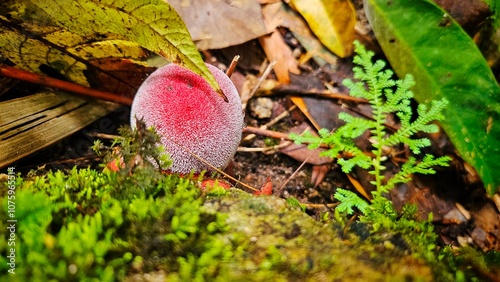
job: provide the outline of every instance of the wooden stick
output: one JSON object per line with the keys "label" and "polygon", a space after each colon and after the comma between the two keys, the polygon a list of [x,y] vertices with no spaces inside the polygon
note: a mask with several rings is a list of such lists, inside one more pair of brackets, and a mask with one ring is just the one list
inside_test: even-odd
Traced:
{"label": "wooden stick", "polygon": [[269,65],[268,65],[263,73],[259,79],[258,82],[252,90],[249,96],[249,99],[251,99],[255,94],[260,87],[260,86],[262,83],[267,77],[273,69],[277,62],[276,60],[272,61],[271,61]]}
{"label": "wooden stick", "polygon": [[330,90],[306,89],[302,89],[298,86],[281,84],[276,84],[273,88],[267,89],[261,89],[254,95],[257,97],[266,97],[281,94],[287,95],[304,96],[315,96],[324,98],[337,99],[346,101],[350,101],[358,103],[368,103],[368,100],[360,98],[358,98],[335,92],[333,92]]}
{"label": "wooden stick", "polygon": [[98,90],[73,83],[41,75],[31,72],[22,70],[1,64],[0,65],[0,75],[7,77],[29,82],[66,91],[85,96],[130,106],[133,100],[132,98],[120,96],[113,93]]}
{"label": "wooden stick", "polygon": [[[261,129],[265,130],[290,114],[290,112],[294,110],[296,107],[296,105],[292,105],[288,110],[286,110],[275,118],[267,123],[259,127]],[[251,134],[242,139],[244,140],[242,141],[249,141],[257,136],[255,134]]]}
{"label": "wooden stick", "polygon": [[302,168],[313,154],[313,152],[311,152],[308,156],[301,164],[292,174],[281,186],[278,190],[276,194],[278,197],[282,197],[282,194],[284,190],[286,185],[290,180],[296,176],[296,175]]}
{"label": "wooden stick", "polygon": [[282,143],[277,145],[266,147],[248,148],[250,147],[238,147],[237,151],[240,152],[265,152],[273,150],[278,150],[282,148],[286,147],[292,144],[294,142],[290,141],[286,141]]}
{"label": "wooden stick", "polygon": [[275,131],[268,130],[262,129],[255,127],[248,126],[243,129],[243,133],[255,134],[257,135],[280,139],[291,141],[292,141],[287,134]]}
{"label": "wooden stick", "polygon": [[229,67],[226,72],[226,75],[230,78],[234,71],[240,58],[240,56],[239,55],[235,55]]}

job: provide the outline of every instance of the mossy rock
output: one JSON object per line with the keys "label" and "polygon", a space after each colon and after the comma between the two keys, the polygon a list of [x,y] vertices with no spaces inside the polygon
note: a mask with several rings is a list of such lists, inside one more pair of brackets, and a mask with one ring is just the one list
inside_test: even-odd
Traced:
{"label": "mossy rock", "polygon": [[400,249],[392,244],[369,245],[363,246],[356,236],[350,236],[352,239],[342,238],[341,231],[336,229],[330,224],[323,224],[314,220],[298,208],[292,206],[282,199],[272,196],[253,196],[238,190],[233,189],[224,197],[208,197],[203,206],[210,212],[227,214],[226,222],[231,230],[225,235],[228,239],[236,235],[246,243],[245,250],[237,260],[227,262],[231,271],[226,278],[235,280],[258,281],[269,279],[276,281],[347,281],[351,280],[368,281],[408,280],[429,281],[433,279],[432,272],[423,260],[415,258],[404,249]]}

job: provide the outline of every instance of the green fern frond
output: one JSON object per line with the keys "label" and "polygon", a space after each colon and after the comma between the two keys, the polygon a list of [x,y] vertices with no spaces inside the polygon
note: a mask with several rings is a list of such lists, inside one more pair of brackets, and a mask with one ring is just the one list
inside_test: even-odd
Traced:
{"label": "green fern frond", "polygon": [[356,194],[348,190],[338,188],[334,197],[341,203],[335,208],[340,212],[344,212],[348,214],[353,214],[354,212],[353,208],[355,207],[359,209],[364,215],[369,211],[370,205]]}
{"label": "green fern frond", "polygon": [[344,86],[346,86],[350,91],[350,96],[352,96],[358,98],[362,98],[367,99],[365,98],[369,96],[369,92],[366,89],[364,83],[360,82],[354,82],[350,79],[346,79],[342,82]]}
{"label": "green fern frond", "polygon": [[328,129],[324,128],[322,130],[321,128],[318,132],[319,136],[322,138],[326,138],[330,135],[330,131]]}
{"label": "green fern frond", "polygon": [[293,133],[290,133],[289,138],[295,142],[297,144],[308,144],[308,148],[310,149],[314,149],[319,147],[324,143],[324,139],[320,137],[314,135],[310,132],[306,132],[301,135]]}
{"label": "green fern frond", "polygon": [[392,146],[401,143],[407,144],[415,154],[419,154],[421,148],[430,146],[430,142],[427,138],[415,139],[410,139],[410,137],[418,132],[433,133],[437,132],[439,130],[436,124],[432,123],[436,120],[442,120],[443,118],[441,111],[445,108],[448,103],[445,99],[438,101],[433,101],[431,108],[427,112],[427,108],[424,104],[419,105],[417,112],[419,117],[414,122],[410,122],[410,115],[402,113],[398,113],[401,123],[400,129],[392,135],[385,139],[386,145]]}
{"label": "green fern frond", "polygon": [[360,136],[367,130],[376,126],[378,124],[372,120],[355,117],[342,111],[339,115],[339,119],[347,123],[336,131],[342,132],[343,137],[346,137],[354,139]]}
{"label": "green fern frond", "polygon": [[417,165],[412,168],[412,173],[429,174],[435,174],[436,171],[432,168],[438,166],[442,166],[446,167],[449,166],[449,162],[451,161],[451,158],[447,156],[443,156],[436,158],[432,155],[428,154],[426,154],[423,160],[417,164]]}
{"label": "green fern frond", "polygon": [[415,158],[411,157],[408,160],[402,167],[400,171],[389,180],[386,185],[383,185],[380,190],[383,192],[387,192],[393,188],[396,184],[401,183],[405,183],[411,180],[411,176],[416,173],[425,174],[435,174],[436,171],[432,168],[438,166],[442,166],[446,167],[449,166],[449,161],[451,161],[451,158],[447,156],[444,156],[436,158],[428,153],[421,162],[417,162]]}
{"label": "green fern frond", "polygon": [[386,104],[384,110],[386,112],[394,112],[398,113],[399,112],[409,114],[411,115],[410,99],[413,97],[413,92],[408,90],[415,85],[415,82],[412,75],[407,75],[404,79],[396,82],[397,89],[394,93],[391,89],[386,89],[385,95],[387,99]]}
{"label": "green fern frond", "polygon": [[[394,74],[390,69],[385,69],[386,63],[380,60],[372,62],[374,53],[365,49],[358,41],[354,43],[356,55],[353,61],[357,66],[353,68],[355,81],[346,78],[342,83],[349,88],[351,96],[367,99],[372,107],[372,120],[360,118],[344,113],[339,113],[339,119],[343,120],[346,124],[340,127],[336,131],[320,130],[320,137],[315,137],[310,134],[305,134],[301,137],[293,135],[293,139],[297,142],[308,142],[310,147],[317,147],[325,143],[331,148],[321,154],[334,158],[349,155],[349,158],[338,158],[337,162],[341,165],[343,172],[348,173],[356,166],[369,170],[370,174],[376,179],[370,182],[378,188],[373,192],[372,210],[385,215],[394,214],[394,208],[388,205],[389,201],[384,200],[383,194],[389,192],[396,184],[409,182],[414,173],[428,174],[435,173],[434,166],[446,166],[451,159],[447,156],[436,158],[428,154],[420,162],[412,156],[392,178],[386,179],[383,172],[386,168],[384,164],[385,159],[384,148],[404,144],[415,154],[419,154],[422,148],[430,146],[432,142],[427,138],[411,138],[419,132],[430,133],[438,132],[439,128],[434,122],[444,119],[441,112],[446,106],[448,102],[444,99],[432,102],[430,108],[424,105],[419,105],[415,114],[412,109],[411,102],[413,94],[410,88],[416,84],[412,76],[408,75],[402,80],[393,79]],[[353,193],[349,191],[338,189],[334,197],[342,203],[336,209],[352,213],[355,206],[366,215],[368,204]],[[355,145],[354,140],[367,131],[371,134],[373,156],[368,155]],[[395,132],[388,133],[385,126],[387,116],[396,114],[400,121],[400,128]]]}
{"label": "green fern frond", "polygon": [[341,165],[341,168],[344,173],[348,173],[351,172],[354,166],[358,166],[364,169],[368,169],[372,166],[372,162],[371,158],[367,156],[360,150],[359,154],[354,154],[354,157],[347,159],[339,158],[337,161],[338,164]]}

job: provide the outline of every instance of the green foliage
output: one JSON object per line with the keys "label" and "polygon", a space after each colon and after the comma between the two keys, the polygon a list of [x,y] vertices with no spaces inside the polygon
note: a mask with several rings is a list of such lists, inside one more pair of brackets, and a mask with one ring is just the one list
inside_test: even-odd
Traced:
{"label": "green foliage", "polygon": [[495,251],[490,251],[486,254],[470,246],[464,246],[460,248],[453,248],[450,246],[444,246],[438,253],[437,259],[442,263],[446,264],[456,275],[447,280],[454,281],[494,281],[498,280],[498,268],[500,261],[500,254]]}
{"label": "green foliage", "polygon": [[290,197],[286,199],[286,202],[290,205],[294,207],[299,207],[304,213],[306,210],[306,205],[300,203],[297,199],[293,197]]}
{"label": "green foliage", "polygon": [[367,213],[369,208],[369,204],[354,193],[348,190],[338,188],[334,196],[340,203],[336,208],[339,212],[350,214],[354,213],[353,207],[358,208],[363,214]]}
{"label": "green foliage", "polygon": [[[307,133],[302,136],[292,134],[291,138],[298,143],[309,143],[309,148],[316,148],[323,144],[327,145],[331,148],[321,154],[334,158],[342,153],[351,155],[350,159],[338,158],[338,162],[344,172],[349,173],[355,165],[368,170],[370,174],[374,175],[375,180],[370,182],[377,188],[373,193],[374,198],[373,202],[381,201],[382,195],[390,191],[396,184],[408,182],[414,173],[429,174],[435,173],[434,166],[447,166],[450,158],[446,156],[436,158],[428,153],[420,162],[415,157],[411,157],[392,178],[386,180],[383,172],[385,168],[383,163],[386,158],[384,154],[384,148],[393,147],[400,144],[404,144],[415,154],[421,153],[421,149],[430,145],[430,140],[426,138],[410,138],[419,132],[433,133],[438,131],[438,127],[431,122],[444,119],[440,112],[447,106],[447,100],[433,101],[429,110],[425,105],[419,105],[416,116],[414,116],[409,100],[414,96],[409,89],[414,85],[412,76],[408,75],[402,80],[392,80],[393,72],[385,67],[385,62],[381,60],[372,63],[373,52],[367,51],[359,42],[355,42],[355,50],[358,55],[354,57],[354,63],[359,65],[353,69],[356,82],[348,79],[343,82],[350,90],[352,96],[367,99],[372,107],[373,111],[373,120],[353,116],[346,113],[339,114],[339,118],[346,123],[334,132],[324,129],[319,131],[319,137]],[[340,190],[335,197],[344,200],[341,209],[352,213],[352,206],[362,207],[366,213],[366,203],[360,199],[356,200],[356,195]],[[355,145],[354,140],[367,131],[370,133],[373,144],[372,155],[367,154]],[[394,112],[400,120],[400,128],[394,133],[387,132],[385,128],[387,116]]]}
{"label": "green foliage", "polygon": [[[31,179],[18,178],[16,198],[17,235],[16,250],[16,275],[7,277],[7,264],[4,255],[0,259],[1,281],[90,281],[110,281],[121,280],[132,271],[139,273],[162,269],[169,273],[184,273],[182,277],[188,277],[186,267],[183,262],[195,260],[190,266],[191,277],[205,279],[224,268],[223,262],[234,254],[233,246],[219,236],[227,231],[224,216],[207,212],[202,207],[203,199],[194,179],[162,174],[155,165],[165,163],[164,153],[154,145],[160,140],[153,130],[139,126],[138,130],[122,129],[123,137],[115,141],[121,151],[112,151],[105,159],[123,158],[123,166],[116,172],[106,168],[103,172],[90,169],[73,169],[66,173],[59,171]],[[0,218],[6,218],[6,198],[1,203]],[[5,254],[8,246],[5,241],[0,241],[0,251]],[[6,220],[1,220],[0,227],[5,230]]]}
{"label": "green foliage", "polygon": [[[120,149],[107,154],[103,163],[108,163],[112,161],[117,161],[118,167],[127,164],[124,169],[120,169],[121,175],[125,175],[130,174],[135,167],[140,166],[144,163],[148,163],[158,168],[165,168],[170,166],[171,162],[162,145],[158,145],[160,138],[153,127],[146,127],[145,123],[141,120],[136,123],[137,130],[133,130],[127,126],[123,126],[118,129],[120,136],[113,141],[112,147]],[[100,153],[101,143],[97,140],[93,147],[93,148],[96,153]]]}
{"label": "green foliage", "polygon": [[[446,116],[440,123],[461,157],[477,171],[488,193],[492,196],[500,189],[500,177],[498,177],[500,153],[500,124],[497,122],[500,116],[500,86],[484,54],[488,53],[487,48],[494,48],[491,43],[481,44],[485,49],[481,51],[475,41],[453,18],[453,13],[448,13],[435,3],[439,1],[424,1],[402,0],[397,1],[375,0],[365,0],[364,5],[366,15],[380,46],[396,73],[401,77],[411,72],[418,83],[413,89],[416,101],[422,103],[446,97],[454,105],[446,108],[443,112]],[[486,0],[493,14],[497,26],[500,1],[496,0]],[[487,19],[482,26],[482,33],[486,40],[490,24]]]}

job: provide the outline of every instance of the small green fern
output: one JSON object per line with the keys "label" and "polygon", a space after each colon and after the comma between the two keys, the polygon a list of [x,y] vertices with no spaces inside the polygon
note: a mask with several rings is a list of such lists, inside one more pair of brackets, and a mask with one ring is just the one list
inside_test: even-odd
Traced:
{"label": "small green fern", "polygon": [[[350,158],[338,158],[337,162],[341,165],[343,172],[348,173],[356,166],[369,170],[375,178],[371,183],[377,187],[373,193],[373,204],[380,204],[385,206],[385,198],[381,195],[390,191],[396,184],[409,182],[413,173],[430,174],[435,174],[434,166],[447,166],[451,158],[444,156],[436,158],[428,153],[420,162],[414,157],[410,157],[407,162],[402,165],[400,171],[387,181],[383,174],[385,167],[383,163],[386,159],[383,149],[401,144],[405,145],[415,154],[421,154],[421,149],[430,146],[430,140],[426,138],[410,138],[418,132],[431,133],[438,132],[438,126],[432,122],[443,119],[441,112],[446,106],[448,102],[444,99],[432,102],[430,109],[423,105],[419,105],[416,117],[413,117],[413,112],[410,104],[413,93],[409,90],[415,83],[412,76],[408,75],[402,80],[393,80],[393,72],[385,67],[385,62],[381,60],[372,63],[373,52],[367,51],[359,42],[355,42],[355,50],[357,54],[354,58],[354,63],[359,65],[353,69],[356,82],[349,79],[344,80],[343,84],[349,88],[351,96],[367,99],[372,107],[373,120],[355,117],[346,113],[340,113],[338,117],[346,123],[334,132],[325,129],[319,130],[319,137],[307,132],[301,136],[294,134],[290,136],[297,143],[309,143],[309,148],[316,148],[324,144],[328,145],[330,149],[322,154],[336,159],[340,155],[350,155]],[[349,213],[353,212],[352,207],[358,207],[365,215],[368,210],[366,202],[353,193],[349,193],[345,190],[339,189],[334,197],[341,201],[339,208]],[[372,155],[367,154],[355,145],[354,140],[368,130],[371,134],[373,145]],[[385,126],[387,116],[395,113],[400,121],[400,127],[395,133],[387,133]]]}
{"label": "small green fern", "polygon": [[336,194],[333,196],[341,203],[335,208],[340,212],[350,214],[354,213],[353,207],[358,208],[365,215],[368,211],[369,207],[368,203],[363,200],[360,201],[360,198],[354,192],[344,189],[338,188]]}

